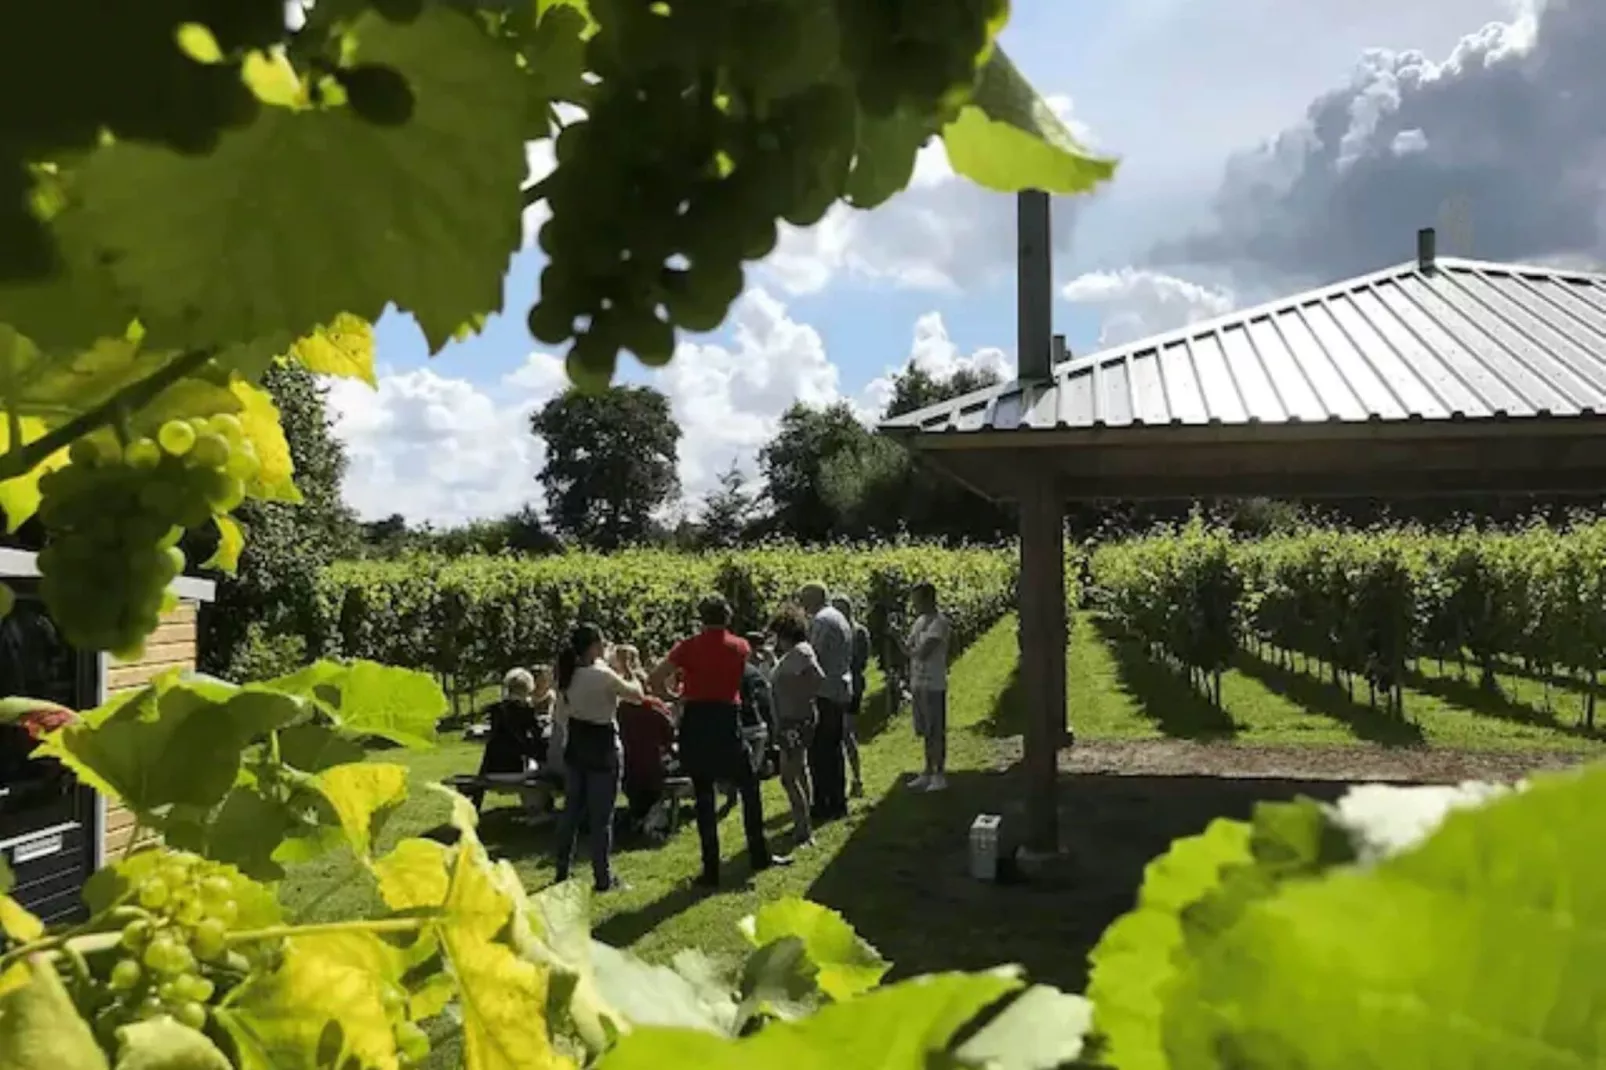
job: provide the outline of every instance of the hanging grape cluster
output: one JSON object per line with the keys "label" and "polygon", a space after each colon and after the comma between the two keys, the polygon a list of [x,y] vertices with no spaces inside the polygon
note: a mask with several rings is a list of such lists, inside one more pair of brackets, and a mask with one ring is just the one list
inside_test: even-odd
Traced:
{"label": "hanging grape cluster", "polygon": [[244,499],[246,483],[260,467],[255,451],[235,416],[224,414],[205,419],[173,420],[161,425],[155,438],[138,437],[124,444],[107,430],[76,441],[69,451],[69,464],[41,478],[39,516],[49,538],[38,559],[42,597],[67,640],[80,648],[107,650],[123,658],[134,658],[171,603],[167,587],[187,564],[179,543],[185,531],[231,511]]}
{"label": "hanging grape cluster", "polygon": [[[95,956],[100,1001],[90,1015],[100,1041],[110,1046],[121,1026],[166,1015],[195,1030],[206,1027],[210,1007],[250,966],[249,960],[229,948],[229,937],[238,917],[242,878],[236,869],[186,853],[162,850],[156,863],[134,888],[125,912],[132,916],[121,931],[116,955]],[[252,942],[252,954],[271,954],[276,950],[265,942]]]}
{"label": "hanging grape cluster", "polygon": [[884,118],[900,108],[919,116],[933,115],[951,119],[975,85],[993,32],[1008,16],[1009,0],[950,0],[934,3],[924,0],[835,0],[834,5],[841,32],[843,62],[852,76],[861,107],[870,115]]}
{"label": "hanging grape cluster", "polygon": [[[578,383],[608,382],[622,349],[651,365],[666,363],[672,357],[676,328],[703,332],[717,327],[745,286],[743,263],[769,255],[778,241],[777,223],[812,226],[844,193],[856,145],[858,112],[851,88],[833,82],[782,82],[751,62],[757,13],[773,27],[788,8],[808,8],[807,0],[710,0],[669,4],[644,0],[603,0],[589,9],[601,28],[587,44],[589,66],[601,77],[585,119],[563,129],[554,146],[558,167],[546,181],[546,201],[552,214],[540,230],[539,243],[549,260],[528,325],[536,340],[555,345],[574,339],[568,370]],[[775,40],[776,55],[796,42]]]}

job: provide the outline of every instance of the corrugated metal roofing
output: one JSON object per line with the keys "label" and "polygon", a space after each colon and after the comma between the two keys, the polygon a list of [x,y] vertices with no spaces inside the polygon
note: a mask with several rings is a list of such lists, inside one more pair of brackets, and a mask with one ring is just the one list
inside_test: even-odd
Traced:
{"label": "corrugated metal roofing", "polygon": [[884,422],[887,432],[957,433],[1025,429],[1127,427],[1147,425],[1397,421],[1606,414],[1606,275],[1442,258],[1429,270],[1415,262],[1062,363],[1048,382],[1006,384]]}

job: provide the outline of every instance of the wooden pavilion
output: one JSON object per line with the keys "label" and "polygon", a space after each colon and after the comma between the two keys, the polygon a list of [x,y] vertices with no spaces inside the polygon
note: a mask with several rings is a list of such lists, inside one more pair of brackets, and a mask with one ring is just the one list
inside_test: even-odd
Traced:
{"label": "wooden pavilion", "polygon": [[1032,191],[1019,195],[1018,378],[1014,381],[892,419],[880,426],[933,467],[990,499],[1018,502],[1020,518],[1020,672],[1029,715],[1025,744],[1027,844],[1048,852],[1059,846],[1056,791],[1058,752],[1067,737],[1065,503],[1070,500],[1424,496],[1481,493],[1599,493],[1606,489],[1606,275],[1436,257],[1434,231],[1420,231],[1416,258],[1402,265],[1084,357],[1067,360],[1053,329],[1048,196]]}

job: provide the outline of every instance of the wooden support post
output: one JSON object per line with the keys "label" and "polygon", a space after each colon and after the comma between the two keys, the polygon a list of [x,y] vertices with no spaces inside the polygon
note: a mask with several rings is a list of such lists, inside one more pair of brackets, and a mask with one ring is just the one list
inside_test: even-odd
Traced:
{"label": "wooden support post", "polygon": [[1019,626],[1020,670],[1027,710],[1024,752],[1026,799],[1026,847],[1034,852],[1051,853],[1059,849],[1057,757],[1064,738],[1067,707],[1066,651],[1067,647],[1063,501],[1052,475],[1034,472],[1027,477],[1020,496],[1020,529]]}

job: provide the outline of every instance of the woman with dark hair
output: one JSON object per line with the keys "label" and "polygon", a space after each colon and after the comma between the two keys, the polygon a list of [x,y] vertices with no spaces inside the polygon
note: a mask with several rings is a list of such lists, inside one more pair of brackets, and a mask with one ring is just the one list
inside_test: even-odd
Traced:
{"label": "woman with dark hair", "polygon": [[746,641],[729,630],[732,614],[726,599],[716,595],[704,598],[698,607],[701,632],[678,643],[649,676],[649,689],[657,690],[675,676],[680,678],[683,707],[679,727],[679,750],[682,769],[692,780],[702,864],[697,883],[710,887],[718,885],[720,857],[715,788],[720,781],[735,784],[741,797],[744,829],[754,871],[790,863],[790,859],[770,854],[765,838],[758,776],[748,756],[741,733],[742,680],[751,649]]}
{"label": "woman with dark hair", "polygon": [[582,624],[575,628],[557,660],[557,719],[564,729],[565,805],[557,836],[557,880],[567,880],[583,813],[588,827],[595,889],[600,892],[623,887],[611,870],[613,813],[621,779],[622,754],[616,716],[621,701],[640,702],[644,696],[639,684],[622,678],[604,660],[606,643],[600,629],[595,624]]}

